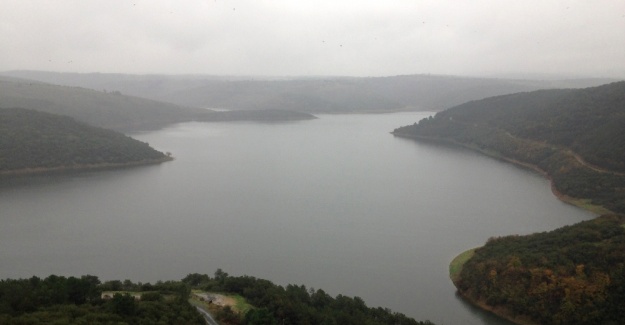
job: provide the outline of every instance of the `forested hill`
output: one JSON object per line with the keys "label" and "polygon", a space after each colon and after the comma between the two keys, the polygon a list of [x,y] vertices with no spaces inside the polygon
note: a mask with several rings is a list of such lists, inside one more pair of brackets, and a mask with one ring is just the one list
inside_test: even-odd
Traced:
{"label": "forested hill", "polygon": [[159,127],[167,124],[188,121],[198,114],[202,114],[206,111],[198,108],[188,108],[141,98],[123,95],[118,92],[105,92],[82,88],[61,86],[24,80],[0,78],[0,107],[19,107],[72,117],[79,121],[95,126],[118,130],[130,130]]}
{"label": "forested hill", "polygon": [[541,233],[525,236],[510,236],[490,239],[483,247],[477,249],[474,254],[463,266],[459,277],[453,280],[462,295],[507,317],[524,324],[623,324],[625,317],[623,305],[625,298],[625,232],[622,216],[608,215],[596,219],[565,227],[546,233]]}
{"label": "forested hill", "polygon": [[[321,290],[308,289],[302,285],[279,286],[269,281],[248,276],[234,277],[218,269],[213,279],[205,274],[190,274],[180,281],[159,281],[154,284],[115,280],[101,283],[97,276],[66,277],[52,275],[43,279],[35,276],[28,279],[12,279],[0,280],[0,324],[172,324],[207,324],[196,308],[210,313],[221,324],[228,325],[329,324],[352,325],[435,325],[428,321],[417,321],[400,313],[392,312],[389,308],[368,307],[361,298],[341,295],[333,297]],[[236,303],[225,303],[204,299],[209,296],[225,297]]]}
{"label": "forested hill", "polygon": [[270,109],[293,110],[314,113],[347,113],[372,111],[383,112],[406,110],[437,111],[472,100],[505,94],[551,88],[576,88],[594,86],[609,82],[609,79],[537,80],[527,80],[431,75],[411,75],[361,78],[351,77],[293,77],[289,78],[251,77],[228,77],[193,75],[135,75],[92,73],[88,74],[35,71],[9,71],[1,74],[11,76],[42,81],[61,85],[86,87],[97,90],[119,91],[126,94],[188,106],[232,109],[237,110],[261,110]]}
{"label": "forested hill", "polygon": [[117,132],[91,126],[78,122],[71,118],[37,111],[18,108],[0,108],[0,174],[5,174],[62,169],[76,169],[120,166],[160,162],[171,159],[166,155],[155,150],[145,143],[136,140]]}
{"label": "forested hill", "polygon": [[625,212],[625,114],[625,81],[584,89],[545,90],[494,97],[466,103],[438,113],[432,118],[424,119],[413,125],[397,128],[393,133],[400,136],[441,139],[471,147],[492,155],[536,166],[547,173],[553,179],[555,190],[574,198],[591,200],[593,204],[604,206],[615,212]]}
{"label": "forested hill", "polygon": [[270,110],[245,114],[225,112],[218,112],[201,108],[186,107],[133,96],[128,96],[116,91],[95,90],[77,87],[62,86],[8,77],[0,77],[0,107],[19,107],[68,116],[91,125],[121,131],[132,131],[144,129],[154,129],[175,123],[193,121],[224,121],[228,120],[267,121],[289,121],[315,118],[308,114]]}

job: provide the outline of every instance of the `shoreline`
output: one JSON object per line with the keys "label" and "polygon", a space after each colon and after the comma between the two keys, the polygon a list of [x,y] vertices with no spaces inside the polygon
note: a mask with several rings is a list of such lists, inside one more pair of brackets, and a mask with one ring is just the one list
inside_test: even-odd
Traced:
{"label": "shoreline", "polygon": [[592,204],[588,203],[588,199],[574,198],[566,195],[557,190],[551,177],[548,172],[533,164],[506,157],[496,152],[491,152],[468,145],[449,139],[444,138],[409,135],[391,132],[395,136],[410,139],[424,140],[428,141],[442,143],[462,147],[485,155],[492,158],[510,163],[533,171],[543,176],[549,181],[551,190],[554,196],[563,202],[593,213],[597,216],[605,214],[613,214],[614,212],[602,206]]}
{"label": "shoreline", "polygon": [[483,301],[478,301],[469,297],[469,295],[459,291],[457,283],[460,279],[459,275],[464,264],[474,255],[475,251],[481,247],[472,248],[461,253],[452,260],[449,265],[449,275],[450,279],[456,288],[456,294],[469,303],[481,309],[513,323],[519,325],[540,325],[533,322],[529,319],[525,317],[515,317],[506,309],[502,307],[496,308],[488,305]]}
{"label": "shoreline", "polygon": [[455,285],[455,281],[459,280],[459,275],[462,270],[463,266],[474,254],[476,250],[481,247],[477,247],[465,251],[456,256],[449,264],[449,276],[452,281]]}
{"label": "shoreline", "polygon": [[175,159],[169,155],[162,158],[129,162],[125,163],[111,163],[87,164],[66,166],[48,167],[43,167],[27,168],[10,170],[0,171],[0,176],[4,177],[17,176],[25,176],[52,173],[59,173],[73,171],[101,170],[110,169],[114,169],[139,166],[160,164],[168,161],[172,161]]}
{"label": "shoreline", "polygon": [[460,296],[463,300],[483,310],[493,314],[508,321],[518,325],[540,325],[537,323],[533,322],[526,317],[515,317],[510,311],[503,307],[493,307],[488,305],[483,301],[473,300],[469,295],[459,291],[457,283],[460,279],[459,275],[464,264],[474,255],[475,251],[482,246],[473,248],[463,252],[456,256],[449,265],[449,276],[456,289],[456,294]]}
{"label": "shoreline", "polygon": [[483,310],[493,314],[512,323],[519,325],[541,325],[538,323],[532,322],[531,320],[524,317],[513,317],[507,309],[503,308],[494,308],[481,301],[476,301],[472,299],[466,295],[458,291],[456,292],[462,299],[479,308]]}
{"label": "shoreline", "polygon": [[[593,213],[597,217],[603,214],[615,213],[602,206],[590,204],[587,199],[574,198],[566,195],[557,190],[553,180],[548,172],[533,164],[506,157],[497,152],[492,152],[485,150],[449,139],[444,138],[409,135],[391,132],[395,136],[410,139],[422,140],[456,146],[480,153],[492,158],[510,163],[537,173],[549,180],[551,191],[556,198],[563,202]],[[456,292],[462,299],[479,308],[518,325],[539,325],[526,317],[515,317],[509,310],[504,307],[494,307],[487,305],[485,301],[474,300],[468,294],[459,290],[457,283],[460,279],[459,275],[463,266],[473,255],[477,247],[465,251],[456,256],[449,264],[449,275],[450,279],[456,288]]]}

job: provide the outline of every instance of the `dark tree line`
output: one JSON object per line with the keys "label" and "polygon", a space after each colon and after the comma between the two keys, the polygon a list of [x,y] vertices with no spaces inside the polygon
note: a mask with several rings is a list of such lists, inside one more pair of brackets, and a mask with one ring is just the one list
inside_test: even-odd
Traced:
{"label": "dark tree line", "polygon": [[187,301],[190,291],[188,286],[180,282],[172,282],[149,285],[150,292],[144,292],[139,300],[128,294],[116,293],[108,299],[103,299],[102,291],[107,288],[107,284],[101,284],[97,277],[88,275],[78,278],[52,275],[44,279],[33,277],[26,279],[9,279],[0,281],[0,324],[142,324],[204,324],[203,318]]}
{"label": "dark tree line", "polygon": [[78,278],[52,275],[46,278],[12,279],[0,280],[0,324],[40,324],[44,323],[69,324],[204,324],[204,319],[189,302],[191,289],[238,294],[244,297],[253,307],[243,315],[226,306],[215,314],[222,324],[272,325],[276,324],[357,324],[380,325],[384,324],[431,325],[429,321],[421,322],[385,308],[371,308],[360,298],[341,295],[333,297],[323,291],[296,285],[278,286],[269,281],[248,276],[233,277],[218,269],[212,278],[205,274],[190,274],[181,281],[159,281],[153,284],[114,280],[101,283],[97,277],[88,275]]}
{"label": "dark tree line", "polygon": [[349,297],[342,295],[333,297],[320,289],[307,288],[302,285],[289,285],[285,287],[274,284],[270,281],[249,276],[230,276],[220,269],[215,272],[215,277],[199,274],[190,274],[181,281],[195,287],[210,291],[220,291],[239,294],[255,307],[237,319],[229,319],[229,324],[322,324],[353,325],[402,324],[427,325],[432,323],[428,321],[417,321],[402,314],[380,307],[374,308],[366,306],[365,302],[359,297]]}

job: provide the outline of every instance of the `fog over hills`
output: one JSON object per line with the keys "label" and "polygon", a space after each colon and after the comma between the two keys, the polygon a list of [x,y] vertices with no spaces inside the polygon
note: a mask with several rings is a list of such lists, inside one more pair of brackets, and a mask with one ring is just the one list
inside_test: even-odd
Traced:
{"label": "fog over hills", "polygon": [[84,87],[99,91],[116,92],[186,106],[240,110],[278,109],[320,113],[384,112],[395,111],[438,111],[473,100],[499,95],[550,88],[580,88],[604,84],[615,80],[605,78],[589,79],[539,80],[507,79],[432,75],[410,75],[383,77],[294,77],[287,78],[237,77],[202,75],[148,75],[85,73],[66,73],[35,71],[7,71],[3,75],[74,87]]}
{"label": "fog over hills", "polygon": [[308,119],[315,117],[307,114],[274,110],[266,110],[254,112],[218,112],[201,108],[185,106],[132,96],[125,95],[118,91],[97,90],[74,86],[63,86],[12,77],[0,77],[0,108],[26,108],[56,114],[69,116],[77,120],[94,126],[123,131],[127,131],[159,128],[170,124],[191,121],[216,121],[233,120],[278,121]]}
{"label": "fog over hills", "polygon": [[119,130],[138,129],[164,125],[174,122],[180,122],[188,120],[197,114],[201,114],[204,110],[196,108],[192,108],[131,96],[126,96],[116,92],[105,92],[79,87],[62,86],[12,78],[0,78],[0,107],[15,107],[33,109],[45,112],[64,115],[72,117],[79,121],[95,126]]}

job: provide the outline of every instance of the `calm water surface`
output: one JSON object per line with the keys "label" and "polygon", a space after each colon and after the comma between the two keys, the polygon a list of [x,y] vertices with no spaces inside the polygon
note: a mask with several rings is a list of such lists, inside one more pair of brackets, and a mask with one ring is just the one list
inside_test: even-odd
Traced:
{"label": "calm water surface", "polygon": [[212,274],[219,267],[233,275],[249,274],[284,285],[291,283],[320,288],[333,295],[361,296],[370,306],[385,306],[421,320],[428,319],[439,324],[507,324],[501,320],[475,309],[458,299],[447,274],[448,262],[461,251],[483,244],[489,237],[545,231],[594,217],[590,214],[560,202],[551,194],[547,180],[530,172],[468,151],[393,137],[388,133],[398,126],[410,124],[427,115],[421,112],[378,115],[323,115],[317,120],[279,124],[239,123],[188,123],[134,136],[160,150],[172,152],[177,160],[159,165],[118,170],[4,180],[0,186],[0,277],[97,274],[102,280],[127,279],[138,281],[177,280],[192,272]]}

